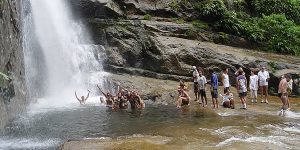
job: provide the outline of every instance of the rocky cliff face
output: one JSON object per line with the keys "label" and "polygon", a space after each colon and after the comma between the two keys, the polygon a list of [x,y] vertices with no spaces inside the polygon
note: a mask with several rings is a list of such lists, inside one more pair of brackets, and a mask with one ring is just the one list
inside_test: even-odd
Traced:
{"label": "rocky cliff face", "polygon": [[[181,79],[190,80],[192,65],[200,66],[205,68],[205,75],[208,76],[208,71],[210,68],[220,73],[223,68],[227,67],[231,71],[229,72],[233,85],[235,80],[234,72],[240,67],[243,67],[247,74],[250,74],[250,68],[258,68],[262,65],[267,66],[271,74],[271,91],[276,92],[280,76],[285,73],[293,73],[293,78],[300,78],[297,74],[300,70],[299,66],[300,60],[298,57],[287,56],[265,53],[247,49],[237,48],[238,47],[251,47],[251,43],[246,41],[241,38],[220,34],[216,38],[215,33],[209,33],[205,32],[194,35],[192,23],[179,23],[171,19],[171,17],[182,16],[189,16],[191,19],[193,15],[186,11],[184,14],[176,14],[169,6],[172,1],[164,0],[155,1],[127,0],[123,1],[115,0],[70,0],[75,10],[81,14],[86,19],[86,23],[90,28],[95,44],[100,44],[105,46],[106,50],[106,57],[104,61],[105,69],[112,72],[119,72],[146,76],[155,78],[176,80]],[[144,14],[151,14],[153,19],[145,20]],[[295,93],[297,93],[298,86],[295,84]],[[213,44],[220,43],[225,45]]]}
{"label": "rocky cliff face", "polygon": [[26,102],[25,94],[26,95],[25,89],[24,68],[23,57],[23,53],[21,45],[21,34],[20,21],[19,0],[1,0],[0,3],[0,72],[1,72],[9,76],[12,80],[0,80],[0,132],[8,121],[14,117],[23,109]]}

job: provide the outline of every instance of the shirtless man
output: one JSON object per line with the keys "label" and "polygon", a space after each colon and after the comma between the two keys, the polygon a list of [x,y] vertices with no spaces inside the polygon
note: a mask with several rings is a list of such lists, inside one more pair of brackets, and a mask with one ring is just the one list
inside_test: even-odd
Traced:
{"label": "shirtless man", "polygon": [[286,76],[285,74],[285,78],[282,78],[279,84],[279,87],[278,87],[280,95],[279,95],[282,102],[282,105],[281,110],[279,115],[283,115],[284,117],[285,113],[285,112],[288,108],[288,93],[287,89],[288,87],[288,83],[291,79],[291,76],[287,74]]}
{"label": "shirtless man", "polygon": [[108,92],[106,93],[105,94],[99,86],[98,84],[97,86],[101,93],[105,96],[106,100],[106,104],[108,107],[112,107],[114,100],[114,96]]}
{"label": "shirtless man", "polygon": [[78,97],[76,91],[75,92],[75,96],[77,100],[78,100],[81,105],[85,104],[86,100],[89,98],[90,90],[88,90],[88,94],[85,99],[84,95],[83,97],[82,95],[80,100]]}
{"label": "shirtless man", "polygon": [[189,102],[191,98],[190,97],[187,92],[183,89],[179,89],[179,93],[180,93],[179,97],[177,101],[177,108],[181,108],[181,106],[185,105],[189,105]]}
{"label": "shirtless man", "polygon": [[129,97],[129,100],[131,107],[132,110],[139,109],[143,109],[145,108],[145,104],[141,97],[140,96],[136,91],[132,91]]}
{"label": "shirtless man", "polygon": [[118,95],[117,93],[118,104],[120,109],[127,109],[128,107],[128,97],[126,95],[127,92],[123,89],[120,89]]}

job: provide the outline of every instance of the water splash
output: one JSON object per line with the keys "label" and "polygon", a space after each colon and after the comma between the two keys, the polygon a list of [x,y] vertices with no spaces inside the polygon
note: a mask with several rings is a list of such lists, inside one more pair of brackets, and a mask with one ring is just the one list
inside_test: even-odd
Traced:
{"label": "water splash", "polygon": [[22,7],[23,28],[23,42],[25,61],[26,79],[28,87],[29,95],[36,98],[40,101],[40,105],[55,107],[58,106],[72,106],[69,104],[78,103],[75,98],[74,101],[74,91],[77,90],[79,95],[87,95],[87,89],[94,88],[96,83],[102,85],[103,78],[109,75],[103,72],[101,58],[103,57],[104,49],[102,45],[92,45],[89,33],[83,24],[75,20],[69,7],[67,1],[59,0],[24,0]]}

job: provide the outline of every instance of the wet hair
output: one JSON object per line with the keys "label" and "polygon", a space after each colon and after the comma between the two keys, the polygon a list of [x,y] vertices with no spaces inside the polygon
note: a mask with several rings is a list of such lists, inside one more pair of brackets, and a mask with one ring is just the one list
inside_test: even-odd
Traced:
{"label": "wet hair", "polygon": [[202,67],[198,67],[198,71],[199,71],[203,72],[201,73],[204,74],[204,71]]}
{"label": "wet hair", "polygon": [[209,68],[209,73],[213,73],[215,71],[211,68]]}
{"label": "wet hair", "polygon": [[238,75],[243,75],[244,71],[240,70],[238,71]]}
{"label": "wet hair", "polygon": [[223,71],[224,72],[229,68],[224,68]]}
{"label": "wet hair", "polygon": [[285,78],[291,79],[292,78],[290,74],[285,74],[285,76],[284,74]]}
{"label": "wet hair", "polygon": [[180,85],[181,86],[185,86],[184,82],[181,80],[179,81]]}

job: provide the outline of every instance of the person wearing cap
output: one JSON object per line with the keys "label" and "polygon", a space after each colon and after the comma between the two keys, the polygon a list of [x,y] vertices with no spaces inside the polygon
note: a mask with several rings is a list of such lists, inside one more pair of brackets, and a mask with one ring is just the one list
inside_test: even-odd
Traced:
{"label": "person wearing cap", "polygon": [[198,101],[199,100],[198,93],[198,82],[199,74],[197,70],[196,66],[192,66],[193,74],[193,79],[194,87],[195,101]]}
{"label": "person wearing cap", "polygon": [[[270,79],[269,73],[264,66],[262,66],[260,71],[258,73],[258,77],[259,83],[258,81],[261,93],[261,99],[262,99],[261,103],[267,103],[268,105],[268,99],[267,101],[268,93],[268,85],[269,77]],[[263,99],[263,95],[265,94],[265,96]]]}

